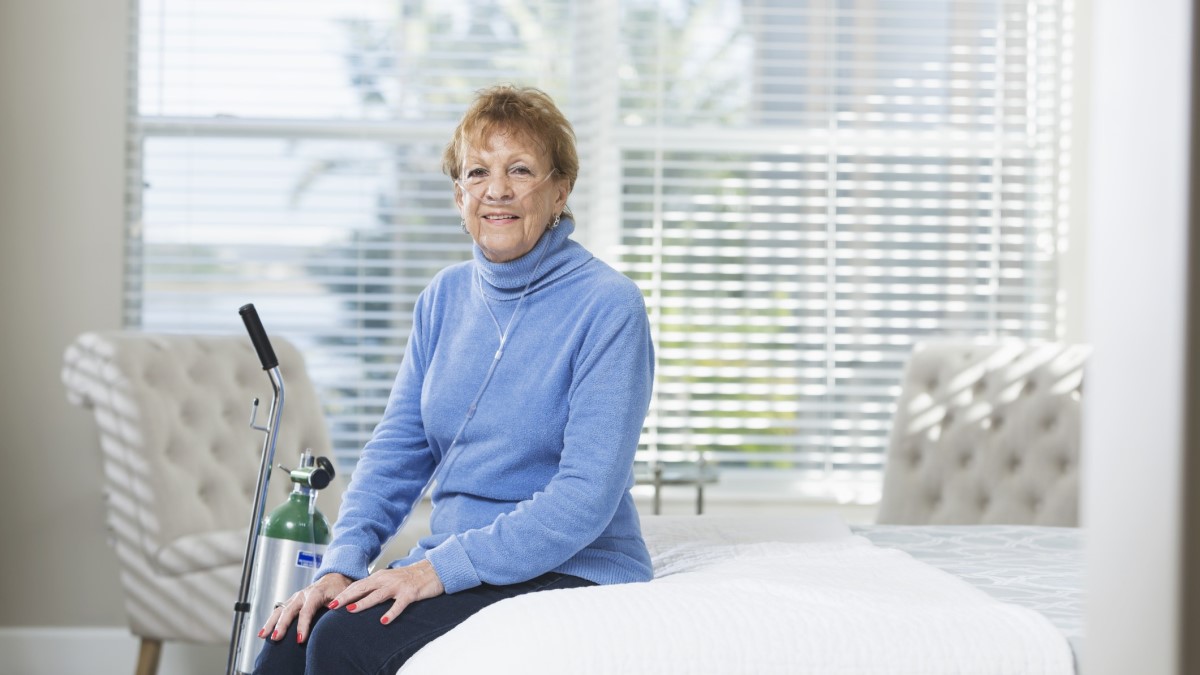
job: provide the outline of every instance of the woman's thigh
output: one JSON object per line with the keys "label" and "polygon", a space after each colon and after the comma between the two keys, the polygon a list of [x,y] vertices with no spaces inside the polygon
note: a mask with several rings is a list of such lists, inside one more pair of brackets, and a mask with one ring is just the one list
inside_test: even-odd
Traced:
{"label": "woman's thigh", "polygon": [[508,586],[483,585],[457,593],[443,595],[413,603],[387,626],[379,622],[390,606],[388,602],[354,613],[341,609],[323,612],[304,644],[296,644],[294,624],[280,641],[269,643],[260,657],[256,672],[265,674],[312,675],[351,673],[369,675],[394,675],[403,664],[422,647],[464,621],[478,611],[501,600],[536,591],[589,586],[593,582],[567,575],[550,573],[522,583]]}

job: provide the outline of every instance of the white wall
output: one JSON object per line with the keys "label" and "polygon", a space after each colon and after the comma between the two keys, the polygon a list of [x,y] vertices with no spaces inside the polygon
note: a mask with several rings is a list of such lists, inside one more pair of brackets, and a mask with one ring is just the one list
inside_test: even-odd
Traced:
{"label": "white wall", "polygon": [[1149,5],[1141,0],[1108,0],[1094,5],[1090,258],[1088,323],[1095,351],[1089,366],[1084,425],[1083,516],[1088,532],[1087,633],[1084,666],[1088,675],[1198,672],[1200,664],[1180,662],[1181,539],[1186,535],[1181,496],[1184,451],[1183,396],[1188,347],[1186,340],[1189,213],[1189,138],[1191,129],[1192,47],[1192,1],[1164,0]]}
{"label": "white wall", "polygon": [[3,464],[0,478],[0,626],[123,625],[114,556],[105,544],[94,433],[85,413],[68,405],[58,378],[62,351],[75,334],[87,329],[118,327],[120,318],[124,179],[125,49],[128,0],[0,0],[0,323],[0,423]]}

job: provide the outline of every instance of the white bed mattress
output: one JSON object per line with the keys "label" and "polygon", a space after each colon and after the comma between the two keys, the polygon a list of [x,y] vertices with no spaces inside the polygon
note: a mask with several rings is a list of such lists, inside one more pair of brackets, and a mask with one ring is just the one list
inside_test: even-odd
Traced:
{"label": "white bed mattress", "polygon": [[[833,518],[742,519],[702,518],[647,518],[643,528],[655,563],[656,578],[652,583],[553,591],[524,596],[491,606],[422,650],[400,672],[404,675],[458,672],[521,673],[694,673],[735,674],[931,673],[1070,674],[1074,669],[1065,634],[1040,611],[982,587],[979,580],[989,577],[993,588],[1021,589],[1005,576],[978,564],[989,551],[1008,551],[1015,570],[1020,555],[1007,542],[1033,534],[993,529],[982,540],[965,531],[878,527],[851,530]],[[1031,584],[1039,567],[1035,564],[1021,577]]]}

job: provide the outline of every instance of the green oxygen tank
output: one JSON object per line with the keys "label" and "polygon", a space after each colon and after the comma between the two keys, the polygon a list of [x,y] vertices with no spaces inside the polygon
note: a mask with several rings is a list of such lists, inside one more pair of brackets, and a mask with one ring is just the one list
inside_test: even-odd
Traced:
{"label": "green oxygen tank", "polygon": [[260,536],[322,546],[326,546],[330,539],[329,524],[320,510],[314,507],[310,514],[311,490],[296,482],[287,500],[264,518]]}
{"label": "green oxygen tank", "polygon": [[313,458],[310,450],[305,450],[300,456],[300,464],[294,471],[281,466],[289,475],[293,488],[286,501],[263,518],[256,546],[255,570],[250,593],[251,609],[247,624],[249,630],[244,631],[237,672],[250,674],[265,642],[256,635],[273,611],[276,603],[285,601],[297,591],[312,583],[330,539],[330,528],[327,519],[316,507],[316,494],[331,482],[335,472],[331,463],[324,457]]}

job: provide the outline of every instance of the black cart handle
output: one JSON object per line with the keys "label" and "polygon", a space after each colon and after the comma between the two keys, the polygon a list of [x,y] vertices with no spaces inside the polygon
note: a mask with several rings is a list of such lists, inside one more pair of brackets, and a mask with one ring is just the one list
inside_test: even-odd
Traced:
{"label": "black cart handle", "polygon": [[247,304],[238,309],[264,370],[270,370],[278,366],[278,361],[256,310],[253,304]]}

